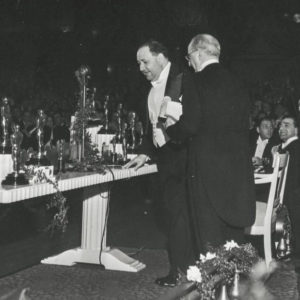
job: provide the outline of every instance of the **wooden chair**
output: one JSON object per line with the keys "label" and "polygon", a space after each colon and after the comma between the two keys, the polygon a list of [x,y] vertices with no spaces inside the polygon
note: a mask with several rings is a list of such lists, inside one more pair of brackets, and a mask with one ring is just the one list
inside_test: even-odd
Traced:
{"label": "wooden chair", "polygon": [[263,184],[270,183],[270,187],[269,192],[268,199],[267,203],[256,201],[256,216],[255,221],[253,225],[245,229],[245,233],[249,235],[263,235],[264,245],[264,250],[265,260],[267,268],[272,260],[272,234],[275,230],[276,214],[277,209],[279,208],[283,201],[284,192],[289,160],[289,153],[281,154],[276,153],[274,157],[273,169],[273,173],[269,174],[255,174],[255,184]]}

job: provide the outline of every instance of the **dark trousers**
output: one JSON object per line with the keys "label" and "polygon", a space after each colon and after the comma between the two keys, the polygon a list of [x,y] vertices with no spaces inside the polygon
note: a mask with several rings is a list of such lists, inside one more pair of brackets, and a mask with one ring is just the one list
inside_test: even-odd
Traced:
{"label": "dark trousers", "polygon": [[211,247],[217,247],[224,244],[227,241],[233,240],[239,244],[245,243],[244,228],[234,227],[227,223],[218,216],[207,195],[205,188],[199,179],[190,178],[188,183],[189,189],[189,200],[192,223],[193,223],[193,232],[196,243],[196,249],[199,255],[200,253],[204,255],[209,251]]}
{"label": "dark trousers", "polygon": [[186,199],[185,180],[181,179],[170,178],[164,181],[166,182],[162,187],[162,191],[165,216],[165,227],[167,239],[167,248],[170,267],[170,273],[174,273],[180,270],[185,273],[190,264],[194,264],[196,259],[193,245],[192,244],[190,220],[187,207]]}
{"label": "dark trousers", "polygon": [[[300,203],[298,204],[299,203],[295,204],[295,203],[292,205],[287,204],[289,213],[290,221],[291,219],[292,237],[292,251],[294,255],[297,259],[300,259]],[[300,202],[300,199],[298,199],[299,200]]]}
{"label": "dark trousers", "polygon": [[162,207],[164,214],[165,231],[167,238],[167,248],[170,267],[170,273],[174,273],[180,270],[185,273],[190,264],[194,264],[196,259],[194,249],[192,245],[191,230],[191,226],[187,203],[186,190],[185,163],[185,150],[172,149],[167,145],[161,149],[160,148],[158,165]]}

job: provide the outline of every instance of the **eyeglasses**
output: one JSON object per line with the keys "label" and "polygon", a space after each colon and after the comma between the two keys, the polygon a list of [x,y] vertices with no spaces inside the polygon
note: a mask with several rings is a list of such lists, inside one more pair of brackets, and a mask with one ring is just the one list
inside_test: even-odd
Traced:
{"label": "eyeglasses", "polygon": [[191,54],[197,51],[199,49],[195,49],[197,50],[194,50],[188,53],[185,57],[185,59],[189,62],[190,62],[191,56]]}

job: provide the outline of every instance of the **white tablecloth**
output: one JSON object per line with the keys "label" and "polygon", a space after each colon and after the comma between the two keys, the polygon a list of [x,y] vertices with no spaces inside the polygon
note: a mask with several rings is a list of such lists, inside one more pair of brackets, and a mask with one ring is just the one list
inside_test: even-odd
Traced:
{"label": "white tablecloth", "polygon": [[13,171],[13,163],[11,154],[0,154],[0,185],[3,179],[4,180],[7,175]]}

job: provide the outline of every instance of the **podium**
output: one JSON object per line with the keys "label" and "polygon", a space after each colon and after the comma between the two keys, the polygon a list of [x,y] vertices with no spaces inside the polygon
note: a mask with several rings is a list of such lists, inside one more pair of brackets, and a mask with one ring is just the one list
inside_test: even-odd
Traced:
{"label": "podium", "polygon": [[[128,256],[117,248],[110,248],[106,243],[107,221],[107,211],[109,198],[108,187],[108,183],[116,180],[127,179],[157,172],[157,165],[147,165],[136,171],[133,169],[114,169],[106,174],[84,173],[69,173],[63,174],[62,178],[58,183],[59,188],[62,192],[65,191],[83,188],[82,222],[81,239],[81,246],[41,260],[42,263],[60,265],[71,266],[77,263],[103,264],[106,269],[133,272],[137,272],[145,268],[145,264]],[[16,187],[0,188],[0,203],[7,204],[22,201],[36,197],[53,194],[55,191],[52,185],[45,183]]]}

